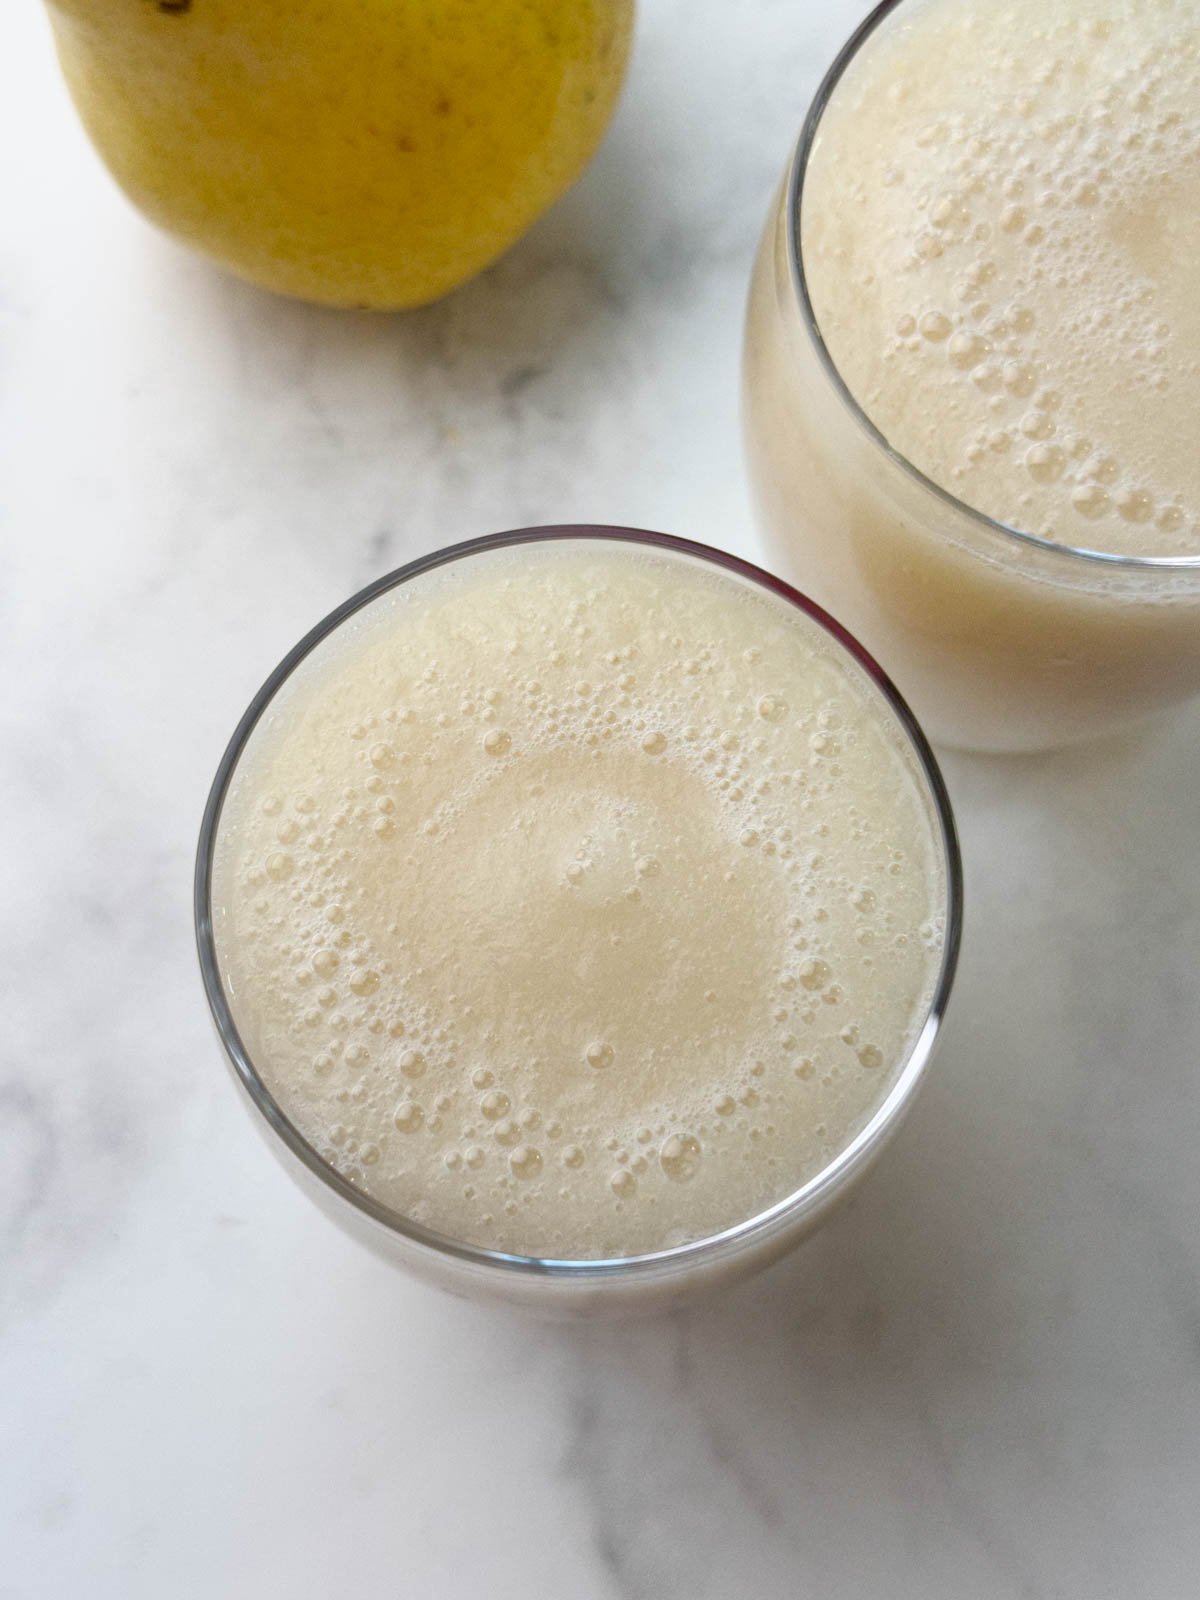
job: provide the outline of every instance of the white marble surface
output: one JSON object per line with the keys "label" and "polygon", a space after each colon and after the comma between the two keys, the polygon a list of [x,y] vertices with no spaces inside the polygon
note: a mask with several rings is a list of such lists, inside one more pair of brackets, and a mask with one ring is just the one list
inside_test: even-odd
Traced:
{"label": "white marble surface", "polygon": [[43,18],[29,0],[4,9],[0,52],[4,225],[0,230],[2,818],[0,1113],[0,1595],[8,1597],[320,1596],[722,1600],[731,1595],[998,1600],[1187,1600],[1200,1584],[1200,1104],[1198,1049],[1200,717],[1064,757],[948,761],[969,864],[970,925],[946,1050],[913,1119],[855,1205],[797,1257],[732,1296],[666,1323],[567,1331],[513,1323],[417,1287],[358,1250],[309,1208],[262,1151],[217,1060],[195,971],[188,899],[194,834],[216,757],[249,695],[285,648],[333,603],[374,575],[435,544],[515,523],[586,518],[665,527],[754,554],[737,444],[735,380],[741,304],[754,236],[807,93],[861,0],[645,0],[630,87],[608,144],[580,188],[488,277],[432,311],[393,321],[321,313],[260,297],[189,258],[130,214],[89,152],[56,78]]}

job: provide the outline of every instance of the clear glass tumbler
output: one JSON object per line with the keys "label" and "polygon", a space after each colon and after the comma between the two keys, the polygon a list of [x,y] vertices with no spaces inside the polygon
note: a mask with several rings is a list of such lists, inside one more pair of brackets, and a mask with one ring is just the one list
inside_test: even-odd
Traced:
{"label": "clear glass tumbler", "polygon": [[[382,1256],[445,1290],[563,1317],[659,1310],[765,1265],[796,1245],[864,1175],[902,1120],[924,1075],[940,1031],[956,964],[962,917],[961,867],[951,806],[933,755],[909,709],[871,657],[830,617],[783,582],[731,555],[667,535],[609,527],[571,526],[520,530],[471,541],[421,558],[372,584],[332,612],[287,655],[256,695],[222,757],[204,812],[195,870],[195,923],[201,974],[218,1038],[251,1117],[277,1157],[323,1212]],[[325,640],[378,597],[446,563],[467,560],[502,547],[551,540],[608,540],[647,547],[676,562],[717,566],[735,582],[764,590],[786,611],[790,608],[817,623],[855,663],[864,689],[907,746],[941,850],[946,897],[944,945],[930,1004],[907,1059],[893,1064],[871,1116],[827,1166],[776,1205],[717,1234],[649,1254],[613,1259],[557,1260],[502,1253],[439,1234],[378,1203],[323,1159],[298,1130],[266,1084],[238,1029],[214,934],[213,872],[223,806],[240,759],[260,720],[272,714],[275,697],[297,667]]]}
{"label": "clear glass tumbler", "polygon": [[822,117],[846,70],[875,31],[913,0],[883,0],[847,42],[817,92],[766,223],[750,290],[743,370],[743,416],[746,453],[759,519],[773,564],[849,627],[894,677],[934,741],[971,749],[1014,751],[1047,748],[1120,728],[1200,693],[1200,558],[1126,556],[1063,546],[998,522],[967,505],[926,476],[889,445],[844,383],[821,336],[806,279],[800,228],[806,171]]}

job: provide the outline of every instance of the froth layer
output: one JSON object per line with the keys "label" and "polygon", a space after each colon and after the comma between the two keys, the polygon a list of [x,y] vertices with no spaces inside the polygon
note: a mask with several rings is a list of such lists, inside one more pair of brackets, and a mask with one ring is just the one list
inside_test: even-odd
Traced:
{"label": "froth layer", "polygon": [[801,236],[805,268],[819,327],[848,386],[892,445],[934,480],[998,520],[1068,545],[1132,554],[1200,554],[1200,458],[1194,435],[1200,392],[1200,300],[1195,265],[1200,256],[1200,10],[1194,0],[1006,0],[1005,4],[963,5],[957,0],[908,0],[880,27],[849,66],[823,117],[806,177]]}
{"label": "froth layer", "polygon": [[789,1193],[842,1149],[881,1097],[924,1020],[941,951],[945,883],[924,789],[879,694],[818,628],[780,601],[679,559],[575,543],[518,548],[457,563],[393,592],[329,640],[286,685],[243,756],[222,822],[214,887],[218,951],[238,1025],[270,1090],[318,1152],[386,1205],[444,1234],[519,1253],[590,1257],[641,1252],[733,1225]]}

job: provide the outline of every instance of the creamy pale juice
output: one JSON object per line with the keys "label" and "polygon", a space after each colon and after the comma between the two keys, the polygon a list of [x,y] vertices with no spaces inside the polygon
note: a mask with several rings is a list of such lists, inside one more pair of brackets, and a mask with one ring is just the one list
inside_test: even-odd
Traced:
{"label": "creamy pale juice", "polygon": [[935,738],[988,749],[1036,748],[1114,728],[1200,691],[1200,291],[1200,7],[1195,0],[903,0],[864,35],[832,84],[762,243],[749,310],[744,388],[747,449],[757,500],[776,564],[846,622],[892,673]]}
{"label": "creamy pale juice", "polygon": [[889,442],[923,471],[980,511],[1051,540],[1130,554],[1200,554],[1200,7],[1192,0],[915,0],[854,64],[826,112],[807,172],[801,244],[817,322],[841,374]]}
{"label": "creamy pale juice", "polygon": [[784,1199],[841,1152],[884,1097],[927,1018],[942,956],[947,886],[939,825],[907,737],[870,677],[820,625],[787,601],[702,563],[637,547],[574,539],[490,550],[429,571],[379,597],[326,638],[278,691],[242,754],[221,816],[213,884],[214,929],[223,983],[249,1056],[277,1103],[319,1155],[380,1202],[443,1236],[521,1254],[592,1259],[640,1253],[714,1233]]}

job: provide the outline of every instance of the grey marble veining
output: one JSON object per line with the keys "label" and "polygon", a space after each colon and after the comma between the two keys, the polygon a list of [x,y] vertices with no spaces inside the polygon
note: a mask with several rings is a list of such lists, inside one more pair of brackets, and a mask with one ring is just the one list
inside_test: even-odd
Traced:
{"label": "grey marble veining", "polygon": [[944,1052],[910,1122],[856,1202],[799,1254],[735,1293],[668,1321],[568,1329],[523,1324],[436,1296],[371,1260],[322,1221],[268,1160],[225,1081],[202,1006],[190,933],[190,861],[205,791],[222,746],[254,688],[303,630],[358,585],[435,544],[529,521],[607,520],[664,527],[755,555],[737,446],[736,381],[742,300],[756,232],[808,94],[859,4],[645,0],[630,88],[603,153],[576,191],[491,273],[440,306],[403,319],[331,314],[272,300],[221,277],[152,233],[117,198],[73,122],[37,7],[10,8],[0,58],[8,226],[0,231],[0,812],[5,841],[0,918],[0,1549],[0,1597],[314,1596],[331,1592],[500,1600],[699,1600],[827,1594],[857,1600],[1188,1600],[1200,1570],[1200,1073],[1199,714],[1086,750],[1023,760],[947,759],[967,855],[970,922]]}

